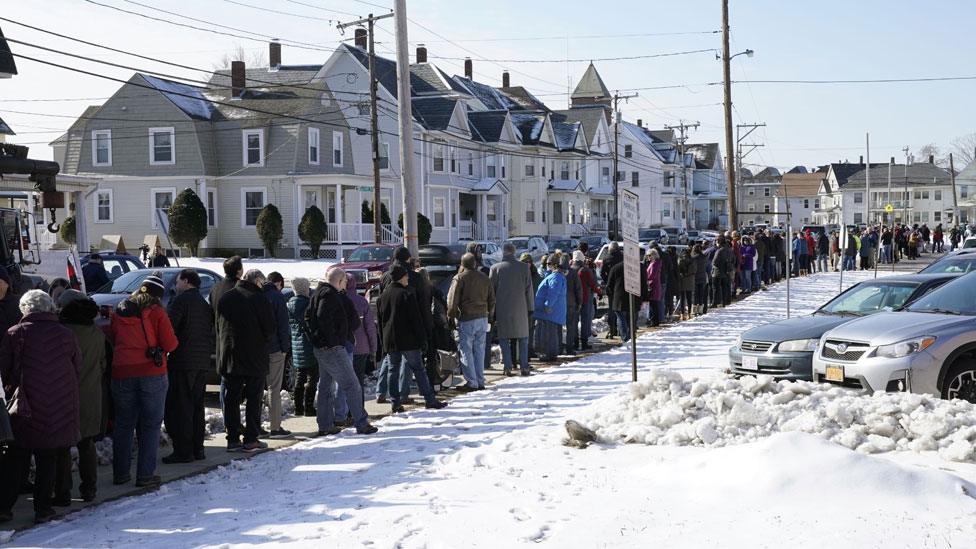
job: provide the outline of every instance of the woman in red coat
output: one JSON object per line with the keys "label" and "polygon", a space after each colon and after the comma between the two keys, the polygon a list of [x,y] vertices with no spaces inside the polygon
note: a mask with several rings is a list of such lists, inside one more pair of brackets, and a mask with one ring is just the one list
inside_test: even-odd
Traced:
{"label": "woman in red coat", "polygon": [[142,487],[154,487],[159,485],[161,479],[155,473],[161,426],[164,415],[165,399],[168,387],[166,355],[177,348],[178,342],[166,311],[159,303],[165,289],[162,279],[153,274],[145,279],[139,289],[119,305],[112,316],[109,335],[114,347],[111,388],[115,409],[115,427],[113,433],[113,463],[114,485],[127,484],[131,479],[131,459],[134,429],[139,431],[136,485]]}
{"label": "woman in red coat", "polygon": [[36,523],[46,522],[56,515],[51,504],[56,477],[58,452],[65,452],[79,441],[80,432],[79,399],[79,374],[82,363],[81,353],[73,333],[60,324],[52,298],[42,291],[32,289],[20,298],[19,307],[24,316],[20,322],[9,329],[0,344],[0,372],[7,400],[13,399],[16,410],[10,413],[15,442],[6,448],[0,475],[0,523],[12,520],[11,510],[17,500],[22,478],[22,471],[33,455],[36,466],[33,500]]}

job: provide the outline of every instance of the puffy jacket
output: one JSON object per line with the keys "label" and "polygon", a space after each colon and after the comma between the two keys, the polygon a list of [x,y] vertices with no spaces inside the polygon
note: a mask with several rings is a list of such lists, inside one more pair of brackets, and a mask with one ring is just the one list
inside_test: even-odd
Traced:
{"label": "puffy jacket", "polygon": [[543,280],[536,293],[533,316],[537,319],[549,321],[561,325],[566,325],[567,297],[566,299],[567,286],[566,277],[558,271],[551,271]]}
{"label": "puffy jacket", "polygon": [[275,284],[269,282],[264,285],[264,294],[271,306],[275,331],[268,343],[268,354],[278,352],[287,353],[291,348],[291,342],[290,331],[286,301],[282,293]]}
{"label": "puffy jacket", "polygon": [[[138,305],[127,298],[117,308],[111,318],[109,337],[114,347],[114,354],[112,364],[112,379],[156,376],[167,373],[167,353],[174,351],[179,344],[169,318],[161,305],[155,304],[141,310]],[[157,366],[147,354],[149,347],[160,347],[163,351],[162,365]]]}
{"label": "puffy jacket", "polygon": [[232,289],[224,293],[217,304],[216,310],[218,342],[217,349],[217,368],[220,375],[267,376],[269,368],[268,340],[275,335],[275,328],[271,306],[261,289],[253,283],[242,280]]}
{"label": "puffy jacket", "polygon": [[384,290],[377,303],[377,314],[382,335],[383,349],[385,353],[424,349],[428,341],[427,334],[423,326],[420,309],[418,305],[415,293],[410,289],[401,285],[397,282],[392,282]]}
{"label": "puffy jacket", "polygon": [[305,314],[310,302],[310,298],[303,295],[294,295],[288,302],[286,306],[288,312],[291,335],[292,363],[296,368],[305,370],[318,368],[317,362],[314,356],[313,346],[308,339],[304,328]]}
{"label": "puffy jacket", "polygon": [[355,345],[354,354],[359,355],[375,355],[377,351],[377,332],[376,319],[368,300],[356,292],[357,286],[354,275],[349,274],[347,278],[346,294],[352,304],[353,308],[359,319],[359,325],[354,332]]}
{"label": "puffy jacket", "polygon": [[168,358],[168,367],[173,370],[210,370],[211,356],[214,352],[215,346],[213,310],[196,288],[188,288],[170,301],[167,308],[168,315],[179,344]]}
{"label": "puffy jacket", "polygon": [[756,250],[754,246],[750,245],[744,245],[741,249],[742,259],[743,257],[742,269],[750,271],[755,270],[755,265]]}
{"label": "puffy jacket", "polygon": [[662,276],[662,258],[650,261],[646,271],[646,276],[648,287],[648,299],[652,301],[659,301],[663,299]]}
{"label": "puffy jacket", "polygon": [[311,343],[316,347],[322,349],[329,349],[338,346],[345,346],[353,337],[355,326],[350,326],[350,319],[344,304],[345,300],[340,297],[341,292],[333,286],[325,282],[321,282],[316,289],[306,314],[306,319],[312,339]]}

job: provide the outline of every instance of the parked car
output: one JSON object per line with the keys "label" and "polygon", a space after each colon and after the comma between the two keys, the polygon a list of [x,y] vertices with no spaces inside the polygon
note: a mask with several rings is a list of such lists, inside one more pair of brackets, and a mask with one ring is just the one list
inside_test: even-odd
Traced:
{"label": "parked car", "polygon": [[[137,256],[122,254],[112,251],[103,251],[98,253],[102,259],[104,267],[108,275],[109,280],[113,280],[128,272],[147,268]],[[82,269],[88,264],[92,254],[88,253],[80,256],[79,258]],[[87,288],[90,293],[98,288]]]}
{"label": "parked car", "polygon": [[663,227],[663,230],[667,233],[668,237],[668,244],[687,244],[688,238],[687,234],[681,229],[677,227]]}
{"label": "parked car", "polygon": [[396,247],[386,244],[367,244],[355,248],[346,259],[346,260],[338,265],[348,273],[354,275],[357,286],[357,293],[364,296],[374,286],[378,285],[382,277],[393,261],[393,257]]}
{"label": "parked car", "polygon": [[803,225],[800,230],[802,233],[806,234],[808,231],[812,234],[820,235],[821,234],[828,234],[826,226],[822,225]]}
{"label": "parked car", "polygon": [[494,242],[483,240],[473,241],[482,247],[482,259],[489,259],[495,262],[502,260],[502,253],[501,246]]}
{"label": "parked car", "polygon": [[509,238],[505,241],[513,244],[516,249],[516,257],[520,256],[524,253],[529,253],[532,257],[534,262],[538,263],[542,256],[549,254],[549,248],[543,238],[536,236],[518,236]]}
{"label": "parked car", "polygon": [[547,241],[547,246],[550,251],[560,250],[563,252],[568,252],[570,253],[578,247],[578,241],[570,238],[549,238]]}
{"label": "parked car", "polygon": [[661,245],[665,245],[669,243],[670,239],[670,235],[662,228],[644,228],[638,230],[638,239],[640,243],[657,242]]}
{"label": "parked car", "polygon": [[946,255],[920,270],[919,273],[944,273],[948,272],[961,273],[967,273],[976,269],[976,248],[970,249],[960,250],[954,253]]}
{"label": "parked car", "polygon": [[976,274],[963,275],[913,302],[901,312],[882,313],[855,320],[825,333],[814,352],[813,368],[814,381],[833,383],[869,391],[906,391],[933,395],[948,399],[959,398],[976,404]]}
{"label": "parked car", "polygon": [[611,241],[606,236],[596,235],[589,236],[584,236],[579,238],[579,243],[586,243],[588,247],[588,250],[586,254],[588,258],[595,259],[599,251],[602,246],[609,243]]}
{"label": "parked car", "polygon": [[[95,323],[101,325],[107,324],[112,310],[127,297],[137,290],[145,278],[157,271],[161,273],[165,288],[162,303],[164,308],[175,294],[175,286],[177,275],[184,269],[177,267],[142,269],[130,271],[116,278],[89,295],[99,307],[100,314]],[[208,269],[196,269],[201,281],[199,292],[208,299],[212,286],[224,278],[220,275]]]}
{"label": "parked car", "polygon": [[890,310],[899,310],[907,304],[947,282],[957,278],[957,274],[914,274],[888,277],[866,281],[851,287],[809,315],[790,318],[755,327],[742,333],[738,342],[729,351],[730,370],[737,375],[768,374],[780,379],[799,380],[811,380],[813,353],[824,333],[856,318]]}

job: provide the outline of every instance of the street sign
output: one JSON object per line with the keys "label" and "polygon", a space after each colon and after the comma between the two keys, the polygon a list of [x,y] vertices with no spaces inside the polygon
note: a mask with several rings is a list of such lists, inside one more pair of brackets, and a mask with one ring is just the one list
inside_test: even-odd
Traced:
{"label": "street sign", "polygon": [[639,203],[639,199],[638,195],[629,190],[623,189],[620,196],[621,200],[621,234],[624,239],[635,243],[639,241],[638,227],[639,223],[639,213],[638,209]]}
{"label": "street sign", "polygon": [[888,213],[892,213],[894,209],[892,203],[891,205],[890,203],[885,206],[885,212]]}
{"label": "street sign", "polygon": [[624,241],[624,281],[625,291],[629,294],[640,297],[641,293],[641,278],[640,251],[639,244],[628,241]]}

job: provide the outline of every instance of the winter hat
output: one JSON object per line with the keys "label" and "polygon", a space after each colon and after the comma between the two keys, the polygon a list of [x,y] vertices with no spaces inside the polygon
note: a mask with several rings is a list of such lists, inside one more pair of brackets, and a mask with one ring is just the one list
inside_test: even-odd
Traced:
{"label": "winter hat", "polygon": [[57,304],[59,308],[63,309],[69,304],[75,301],[83,301],[89,299],[84,293],[74,289],[66,289],[60,293],[57,299]]}
{"label": "winter hat", "polygon": [[410,259],[411,255],[409,249],[401,246],[396,249],[394,254],[394,258],[398,261],[404,262]]}
{"label": "winter hat", "polygon": [[409,271],[404,267],[400,265],[395,265],[390,269],[390,274],[393,281],[399,281],[404,276],[409,274]]}
{"label": "winter hat", "polygon": [[573,253],[573,260],[576,261],[581,261],[581,262],[585,261],[586,257],[584,253],[580,250],[575,250]]}
{"label": "winter hat", "polygon": [[522,255],[519,257],[519,261],[524,262],[532,263],[532,258],[531,254],[527,253],[520,254]]}
{"label": "winter hat", "polygon": [[155,274],[147,277],[142,283],[139,289],[139,293],[147,293],[154,297],[161,299],[163,297],[165,290],[165,286],[161,278]]}

